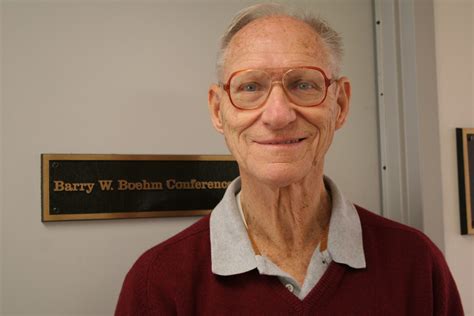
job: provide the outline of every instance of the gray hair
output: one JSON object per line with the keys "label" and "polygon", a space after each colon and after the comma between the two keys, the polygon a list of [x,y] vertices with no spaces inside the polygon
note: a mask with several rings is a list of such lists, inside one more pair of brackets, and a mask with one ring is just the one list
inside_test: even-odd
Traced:
{"label": "gray hair", "polygon": [[303,13],[299,11],[280,4],[272,3],[265,3],[251,6],[242,10],[235,15],[231,23],[223,35],[220,42],[220,48],[217,55],[217,62],[216,66],[217,76],[220,81],[223,80],[223,68],[225,61],[228,46],[234,36],[244,27],[248,24],[258,19],[271,16],[287,16],[301,21],[307,24],[319,35],[329,52],[330,63],[333,77],[338,77],[342,65],[343,49],[342,38],[325,20],[318,16],[311,14]]}

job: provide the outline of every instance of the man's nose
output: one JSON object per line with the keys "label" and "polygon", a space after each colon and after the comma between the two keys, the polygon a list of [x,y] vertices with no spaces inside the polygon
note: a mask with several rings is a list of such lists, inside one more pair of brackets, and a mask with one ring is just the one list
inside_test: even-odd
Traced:
{"label": "man's nose", "polygon": [[295,111],[290,102],[284,90],[280,84],[275,84],[271,89],[270,93],[264,105],[262,116],[262,120],[264,124],[273,129],[280,129],[285,127],[296,119],[296,115]]}

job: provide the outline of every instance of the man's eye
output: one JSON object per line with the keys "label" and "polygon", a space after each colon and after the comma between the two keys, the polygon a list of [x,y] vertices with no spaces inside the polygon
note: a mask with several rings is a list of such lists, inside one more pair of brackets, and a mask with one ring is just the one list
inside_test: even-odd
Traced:
{"label": "man's eye", "polygon": [[295,83],[295,88],[299,90],[310,90],[317,89],[316,85],[314,83],[305,81],[300,81]]}
{"label": "man's eye", "polygon": [[251,83],[246,83],[241,85],[239,89],[240,91],[249,92],[253,92],[258,91],[260,86],[259,85],[258,83],[253,82]]}

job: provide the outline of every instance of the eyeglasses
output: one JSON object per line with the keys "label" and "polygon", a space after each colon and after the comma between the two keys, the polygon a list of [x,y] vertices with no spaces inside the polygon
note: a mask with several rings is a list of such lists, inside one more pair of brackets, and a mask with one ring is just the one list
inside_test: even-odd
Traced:
{"label": "eyeglasses", "polygon": [[298,106],[307,107],[311,107],[319,105],[326,99],[328,87],[336,80],[326,78],[327,77],[323,70],[317,67],[305,66],[288,69],[281,76],[281,69],[270,69],[266,70],[254,69],[246,69],[237,71],[231,74],[226,84],[221,85],[228,95],[232,104],[239,109],[248,110],[259,108],[265,103],[272,89],[274,84],[281,84],[289,100]]}

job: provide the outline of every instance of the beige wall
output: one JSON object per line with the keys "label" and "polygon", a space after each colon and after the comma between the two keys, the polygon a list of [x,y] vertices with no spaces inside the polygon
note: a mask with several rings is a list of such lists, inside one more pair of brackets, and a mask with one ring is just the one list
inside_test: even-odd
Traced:
{"label": "beige wall", "polygon": [[[4,196],[1,221],[2,309],[5,315],[111,315],[125,274],[140,253],[194,222],[198,218],[176,218],[56,223],[41,223],[40,154],[51,152],[147,154],[216,154],[227,153],[224,142],[211,126],[207,111],[207,86],[214,80],[213,67],[218,37],[234,12],[246,5],[246,1],[197,1],[139,0],[103,1],[12,0],[3,2],[2,58],[3,98],[1,135],[2,143],[2,174],[0,178]],[[371,0],[320,1],[320,6],[313,0],[305,0],[303,5],[317,7],[346,37],[347,56],[344,71],[354,82],[354,105],[349,122],[337,136],[328,159],[327,171],[353,200],[377,212],[380,208],[380,187],[378,169],[377,126],[372,11]],[[362,177],[370,190],[357,184]]]}
{"label": "beige wall", "polygon": [[445,244],[445,254],[461,294],[466,315],[474,315],[474,236],[461,236],[459,225],[459,206],[455,133],[455,127],[474,127],[474,100],[473,96],[474,86],[473,74],[474,70],[474,46],[473,0],[435,0],[435,30],[438,90],[442,176]]}

